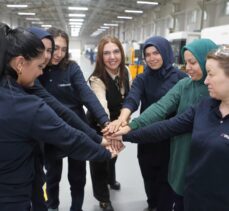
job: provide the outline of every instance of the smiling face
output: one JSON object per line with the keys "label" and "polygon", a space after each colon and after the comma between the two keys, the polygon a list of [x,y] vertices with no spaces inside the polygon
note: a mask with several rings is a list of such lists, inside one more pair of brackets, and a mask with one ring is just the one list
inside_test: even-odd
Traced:
{"label": "smiling face", "polygon": [[121,52],[119,48],[115,43],[109,42],[108,43],[104,45],[103,52],[103,61],[106,68],[107,69],[111,72],[115,74],[119,68],[119,67],[121,63]]}
{"label": "smiling face", "polygon": [[146,48],[144,53],[145,55],[145,61],[146,63],[151,69],[156,70],[161,68],[163,64],[163,60],[160,53],[159,52],[154,46],[150,46]]}
{"label": "smiling face", "polygon": [[220,66],[217,60],[213,59],[207,59],[206,65],[207,75],[206,79],[205,80],[205,84],[207,85],[209,93],[209,95],[213,98],[220,100],[224,100],[229,98],[229,78],[225,73],[224,71]]}
{"label": "smiling face", "polygon": [[184,58],[186,65],[186,70],[188,74],[189,76],[190,74],[190,76],[193,81],[197,81],[201,79],[203,77],[203,73],[198,62],[194,56],[190,51],[186,50],[184,53]]}
{"label": "smiling face", "polygon": [[67,51],[67,42],[63,37],[59,36],[55,38],[54,37],[55,48],[51,61],[51,62],[53,65],[57,65],[63,60],[66,55]]}

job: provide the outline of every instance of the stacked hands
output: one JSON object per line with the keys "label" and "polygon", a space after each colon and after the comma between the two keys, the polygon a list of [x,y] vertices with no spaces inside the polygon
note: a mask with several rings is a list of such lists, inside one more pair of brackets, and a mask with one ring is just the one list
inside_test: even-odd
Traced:
{"label": "stacked hands", "polygon": [[125,146],[123,143],[122,135],[127,134],[131,129],[128,124],[127,121],[123,121],[119,119],[118,119],[111,122],[101,131],[103,134],[102,145],[107,148],[106,149],[110,151],[112,155],[112,158],[118,155],[125,147]]}

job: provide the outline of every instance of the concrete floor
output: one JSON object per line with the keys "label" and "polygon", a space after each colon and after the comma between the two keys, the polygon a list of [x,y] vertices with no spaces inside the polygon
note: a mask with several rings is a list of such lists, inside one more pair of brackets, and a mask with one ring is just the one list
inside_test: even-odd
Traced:
{"label": "concrete floor", "polygon": [[[117,179],[121,184],[121,190],[117,191],[111,190],[110,192],[111,196],[111,200],[115,211],[141,211],[147,206],[146,199],[143,182],[140,171],[137,158],[136,156],[137,152],[137,148],[135,144],[127,143],[124,151],[120,154],[116,163],[116,174]],[[59,211],[69,211],[71,200],[69,186],[67,178],[67,161],[68,160],[64,159],[64,165],[60,187],[60,204]],[[87,163],[87,183],[85,189],[85,196],[83,208],[84,211],[101,211],[100,207],[99,209],[98,201],[93,197],[90,173]],[[80,65],[86,80],[93,70],[94,66],[91,65],[88,59],[83,56],[79,58],[76,56],[75,58]],[[136,112],[132,115],[134,116],[138,115],[138,112]]]}

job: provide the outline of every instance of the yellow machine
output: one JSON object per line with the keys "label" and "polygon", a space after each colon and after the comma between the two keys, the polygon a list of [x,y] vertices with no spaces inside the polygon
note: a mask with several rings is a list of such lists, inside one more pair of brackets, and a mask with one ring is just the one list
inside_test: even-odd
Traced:
{"label": "yellow machine", "polygon": [[143,73],[144,69],[142,53],[142,48],[141,50],[142,45],[135,42],[130,43],[132,44],[127,44],[123,45],[126,56],[126,65],[128,65],[132,79],[133,80],[138,74]]}

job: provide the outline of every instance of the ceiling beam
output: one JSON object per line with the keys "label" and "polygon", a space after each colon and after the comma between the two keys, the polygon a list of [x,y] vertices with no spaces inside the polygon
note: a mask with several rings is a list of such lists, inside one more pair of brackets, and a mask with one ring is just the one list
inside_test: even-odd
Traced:
{"label": "ceiling beam", "polygon": [[53,0],[54,5],[57,11],[58,16],[60,21],[62,25],[62,27],[65,31],[65,32],[69,34],[69,32],[65,19],[65,17],[62,10],[61,5],[60,7],[61,3],[60,0]]}

